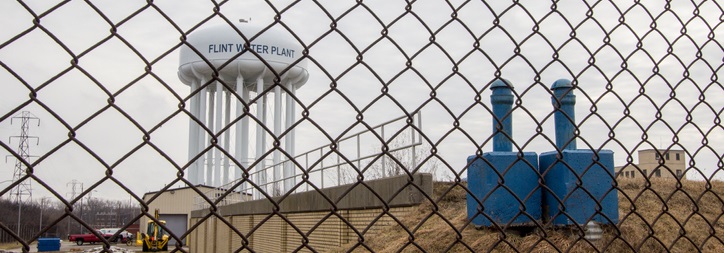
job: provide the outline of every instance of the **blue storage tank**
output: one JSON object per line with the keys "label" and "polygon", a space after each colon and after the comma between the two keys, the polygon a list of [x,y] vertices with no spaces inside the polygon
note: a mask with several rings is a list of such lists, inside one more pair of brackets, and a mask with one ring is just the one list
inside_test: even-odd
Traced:
{"label": "blue storage tank", "polygon": [[570,80],[559,79],[550,87],[553,92],[552,103],[555,109],[554,116],[555,124],[556,146],[558,150],[541,153],[539,160],[539,167],[545,180],[546,189],[543,194],[543,209],[544,217],[555,225],[587,224],[590,220],[605,224],[618,224],[618,193],[615,186],[614,156],[612,150],[605,150],[577,149],[576,142],[575,108],[576,98],[574,94],[575,89]]}
{"label": "blue storage tank", "polygon": [[534,152],[513,152],[512,128],[512,108],[515,98],[512,91],[513,87],[509,81],[502,79],[498,79],[491,84],[491,103],[493,107],[493,152],[483,153],[482,157],[476,155],[468,157],[468,187],[471,193],[467,195],[467,214],[473,225],[477,227],[492,227],[499,226],[503,228],[535,225],[543,217],[541,208],[542,196],[539,180],[538,155]]}

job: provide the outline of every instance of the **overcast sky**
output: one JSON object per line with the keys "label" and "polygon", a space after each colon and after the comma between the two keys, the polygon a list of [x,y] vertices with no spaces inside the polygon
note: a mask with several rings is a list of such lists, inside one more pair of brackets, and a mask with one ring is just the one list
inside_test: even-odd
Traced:
{"label": "overcast sky", "polygon": [[[89,121],[84,121],[108,105],[109,94],[115,95],[113,102],[147,131],[156,127],[149,141],[180,167],[188,162],[188,117],[181,113],[160,125],[163,120],[178,111],[179,99],[189,95],[189,88],[177,79],[180,37],[202,22],[198,29],[224,23],[220,15],[235,23],[241,17],[263,27],[274,22],[275,11],[283,11],[281,21],[309,47],[309,81],[296,93],[304,106],[309,108],[309,116],[322,130],[307,121],[297,127],[297,153],[331,143],[320,131],[336,138],[356,122],[357,113],[336,91],[322,98],[336,78],[337,90],[363,111],[365,122],[372,125],[419,110],[423,115],[423,131],[448,165],[440,170],[461,172],[468,157],[479,149],[490,151],[491,118],[488,86],[495,78],[496,72],[513,83],[519,105],[514,112],[514,140],[527,151],[542,152],[553,150],[554,133],[548,87],[559,78],[578,80],[576,116],[581,128],[577,147],[614,150],[616,166],[638,161],[636,150],[656,148],[687,149],[687,161],[694,160],[692,168],[721,179],[724,130],[721,124],[724,90],[719,80],[724,52],[716,38],[724,36],[721,26],[722,8],[712,1],[704,1],[698,9],[689,1],[643,1],[635,7],[633,1],[600,2],[591,8],[581,1],[559,1],[555,6],[546,1],[495,1],[491,3],[456,1],[417,1],[407,13],[404,1],[364,1],[364,6],[355,6],[357,1],[320,1],[326,12],[311,1],[273,1],[274,9],[263,1],[230,1],[220,6],[216,16],[213,2],[197,0],[156,1],[149,8],[146,1],[99,1],[70,1],[46,14],[56,1],[26,1],[27,9],[16,1],[0,1],[0,74],[0,118],[0,141],[15,149],[18,140],[8,141],[9,136],[19,135],[19,122],[9,123],[14,110],[29,111],[41,119],[40,126],[33,125],[29,133],[40,138],[39,145],[30,145],[31,153],[44,159],[35,164],[35,174],[62,195],[69,195],[68,182],[75,179],[90,187],[107,174],[106,166],[114,165],[113,177],[137,194],[158,190],[177,176],[174,166],[148,144],[124,158],[144,141],[142,131],[112,107]],[[94,196],[127,200],[123,189],[108,179],[95,188]],[[12,179],[14,159],[0,166],[0,181]],[[69,127],[76,129],[76,140],[95,153],[101,162],[69,139]],[[34,197],[50,194],[34,182]],[[28,102],[30,91],[25,85],[37,90],[37,102]],[[389,96],[377,99],[388,82]],[[363,64],[357,64],[358,51],[364,50]],[[378,42],[385,25],[389,37]],[[78,57],[78,68],[70,68],[73,56]],[[336,19],[336,31],[329,33],[332,19]],[[34,16],[39,16],[39,27],[34,27]],[[8,150],[0,149],[1,155],[10,155]],[[479,94],[483,105],[474,102]],[[146,62],[152,62],[149,76]],[[535,130],[540,122],[542,134]],[[437,95],[431,100],[432,88]],[[286,29],[277,23],[275,29]],[[407,58],[413,58],[408,69]]]}

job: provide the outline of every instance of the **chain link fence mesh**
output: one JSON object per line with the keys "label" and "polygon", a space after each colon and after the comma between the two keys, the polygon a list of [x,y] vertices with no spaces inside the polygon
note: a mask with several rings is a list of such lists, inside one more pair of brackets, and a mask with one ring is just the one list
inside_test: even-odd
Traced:
{"label": "chain link fence mesh", "polygon": [[[16,234],[12,218],[0,222],[0,231],[22,245],[23,252],[42,234],[71,223],[91,230],[94,226],[78,207],[93,195],[140,205],[142,212],[120,226],[125,228],[154,212],[147,207],[158,195],[144,201],[142,193],[191,186],[200,196],[203,192],[185,178],[192,161],[185,154],[188,120],[193,116],[187,107],[194,93],[177,79],[179,49],[191,46],[186,37],[210,25],[232,25],[250,17],[253,23],[290,34],[304,49],[300,56],[308,62],[310,81],[293,96],[297,111],[298,151],[326,145],[335,157],[356,157],[335,148],[338,140],[401,114],[409,117],[407,124],[388,133],[383,140],[379,135],[367,144],[382,152],[365,167],[346,159],[352,184],[366,184],[365,172],[387,159],[407,176],[434,167],[435,189],[415,211],[398,217],[387,209],[378,214],[392,217],[389,230],[367,234],[368,226],[356,227],[333,209],[326,214],[361,232],[354,241],[339,245],[338,251],[421,251],[425,252],[558,251],[722,251],[724,203],[722,179],[724,130],[721,122],[724,88],[717,78],[723,67],[724,51],[720,42],[724,12],[718,1],[384,1],[15,1],[0,2],[0,82],[0,121],[4,137],[15,135],[10,120],[23,111],[32,111],[43,123],[30,133],[42,139],[29,158],[18,153],[17,142],[0,140],[4,154],[23,163],[24,172],[0,186],[0,196],[9,199],[21,183],[32,183],[33,195],[49,197],[60,203],[61,213],[42,224],[42,230],[30,236]],[[466,180],[468,171],[467,157],[493,150],[493,108],[487,100],[492,82],[502,77],[514,85],[512,117],[516,125],[511,135],[514,153],[556,151],[550,86],[560,78],[570,79],[578,99],[574,134],[580,150],[614,150],[616,167],[626,167],[611,178],[619,203],[617,224],[604,227],[602,239],[593,240],[577,232],[583,226],[557,227],[545,221],[525,232],[508,229],[506,224],[495,224],[494,229],[476,230],[465,213],[465,196],[470,193]],[[390,151],[392,143],[407,130],[418,133],[423,144],[417,161],[409,163]],[[301,238],[295,250],[316,252],[309,235],[327,219],[302,229],[275,210],[263,220],[282,218]],[[209,216],[189,226],[190,232],[173,238],[187,237],[207,219],[218,219],[230,226],[229,218],[218,213],[218,199],[209,198]],[[297,185],[321,191],[309,177],[307,163],[296,162]],[[255,163],[286,147],[276,143],[265,148],[266,156],[253,159]],[[655,150],[655,164],[643,164],[645,150]],[[228,125],[220,131],[205,127],[206,134],[219,137],[234,126]],[[70,191],[67,184],[74,178],[84,183],[83,189]],[[242,183],[250,183],[254,167],[244,167]],[[225,149],[215,138],[205,145],[208,150]],[[257,119],[249,102],[242,117]],[[245,239],[254,235],[232,228],[230,233]],[[264,251],[247,244],[230,251]],[[424,125],[412,124],[417,113],[424,114]],[[189,252],[189,248],[170,246],[171,252]],[[202,85],[211,86],[216,81],[232,86],[218,77]],[[279,139],[267,128],[270,139]],[[222,150],[233,159],[233,150]],[[13,174],[3,172],[3,181]],[[104,241],[104,251],[112,245]]]}

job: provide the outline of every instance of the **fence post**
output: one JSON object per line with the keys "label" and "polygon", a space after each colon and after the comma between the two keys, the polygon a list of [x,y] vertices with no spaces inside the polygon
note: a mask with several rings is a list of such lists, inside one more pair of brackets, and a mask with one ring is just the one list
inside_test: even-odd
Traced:
{"label": "fence post", "polygon": [[[386,178],[387,177],[385,161],[386,155],[386,153],[383,153],[381,158],[382,166],[382,178]],[[385,145],[385,136],[384,125],[382,125],[381,128],[381,138],[382,136],[383,145]],[[389,149],[388,150],[389,152]]]}
{"label": "fence post", "polygon": [[[415,136],[415,129],[412,127],[410,127],[411,133],[411,145],[412,143],[411,151],[411,169],[413,170],[417,167],[416,164],[416,146],[414,145],[416,141]],[[412,115],[411,120],[412,118],[412,124],[414,127],[415,123],[415,115]]]}
{"label": "fence post", "polygon": [[357,171],[361,171],[361,156],[360,139],[360,135],[359,133],[356,137],[357,145]]}
{"label": "fence post", "polygon": [[320,170],[321,186],[322,190],[324,187],[324,155],[323,150],[324,149],[320,148]]}

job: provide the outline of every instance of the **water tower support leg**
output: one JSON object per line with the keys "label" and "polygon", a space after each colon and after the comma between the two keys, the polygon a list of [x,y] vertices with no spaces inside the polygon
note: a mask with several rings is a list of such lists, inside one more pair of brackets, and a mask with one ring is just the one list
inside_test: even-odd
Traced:
{"label": "water tower support leg", "polygon": [[[241,141],[236,145],[239,145],[241,152],[240,157],[240,161],[241,165],[243,165],[245,170],[250,173],[252,168],[249,168],[249,147],[250,143],[249,132],[249,117],[247,114],[241,121]],[[241,84],[242,90],[241,94],[243,99],[247,104],[249,101],[249,89],[243,85],[243,79]],[[243,110],[243,105],[239,101],[238,110],[238,114],[241,115]],[[241,178],[241,170],[237,170],[238,174],[236,178]],[[245,182],[244,186],[248,185]]]}
{"label": "water tower support leg", "polygon": [[[231,122],[231,91],[227,90],[225,93],[225,111],[224,109],[225,117],[225,122],[224,126],[228,126]],[[229,183],[230,173],[230,162],[228,156],[223,156],[223,161],[224,159],[223,166],[222,185],[225,185]],[[224,137],[223,144],[223,149],[230,153],[230,134],[231,130],[230,129],[224,132],[223,139]]]}
{"label": "water tower support leg", "polygon": [[[208,115],[207,123],[209,131],[210,129],[212,134],[213,134],[215,127],[214,128],[215,102],[215,91],[211,90],[210,87],[206,87],[209,94]],[[213,150],[209,150],[205,153],[206,155],[205,165],[206,169],[206,185],[214,187],[213,176],[213,165],[215,164],[213,160]],[[211,139],[212,137],[209,133],[206,145],[211,145]]]}
{"label": "water tower support leg", "polygon": [[217,187],[221,186],[221,176],[222,156],[223,156],[221,151],[218,147],[222,144],[221,137],[222,137],[221,130],[224,128],[222,123],[224,114],[223,107],[224,106],[223,97],[224,90],[221,81],[216,81],[216,101],[215,108],[216,106],[215,125],[215,133],[217,141],[215,151],[213,162],[214,167],[213,176],[214,177],[213,186]]}
{"label": "water tower support leg", "polygon": [[[197,94],[189,98],[189,107],[188,109],[191,115],[189,122],[189,133],[188,154],[189,162],[195,156],[196,156],[198,152],[197,148],[198,148],[197,140],[198,132],[198,126],[193,118],[198,118],[198,100],[199,95]],[[188,179],[191,184],[198,184],[198,168],[196,162],[192,162],[189,166],[186,172]],[[197,81],[193,81],[190,88],[192,92],[198,89],[199,85]]]}
{"label": "water tower support leg", "polygon": [[[274,134],[275,139],[279,140],[281,147],[281,140],[279,136],[281,135],[281,128],[282,106],[282,91],[280,85],[276,85],[274,89]],[[281,154],[279,150],[275,150],[273,153],[273,173],[274,177],[273,179],[274,195],[281,195],[281,185],[279,181],[282,177],[281,176],[281,165],[279,164],[281,160]]]}
{"label": "water tower support leg", "polygon": [[[285,116],[286,116],[285,128],[290,129],[294,123],[294,103],[293,96],[294,88],[293,84],[290,80],[287,84],[287,88],[291,93],[286,93],[286,112]],[[286,163],[285,162],[283,177],[285,178],[284,183],[284,188],[285,192],[291,190],[295,184],[293,176],[294,176],[294,165],[291,161]],[[294,140],[293,136],[294,130],[290,130],[290,131],[285,137],[285,149],[288,154],[292,157],[294,157]]]}
{"label": "water tower support leg", "polygon": [[[256,159],[258,160],[262,159],[264,143],[264,130],[261,125],[264,124],[264,112],[265,114],[264,106],[265,102],[264,96],[260,95],[263,93],[263,74],[262,77],[259,77],[256,82],[256,93],[258,97],[256,104],[257,108],[256,112],[256,116],[263,124],[257,124],[256,133]],[[263,170],[263,162],[258,162],[256,166],[256,182],[258,186],[259,184],[261,189],[264,189],[263,185],[266,183],[266,176]],[[260,198],[261,194],[257,190],[256,199]]]}
{"label": "water tower support leg", "polygon": [[[204,87],[199,94],[199,99],[198,118],[201,124],[198,129],[198,137],[197,142],[198,146],[197,150],[200,152],[205,149],[206,144],[205,139],[206,135],[206,131],[200,126],[206,126],[206,113],[207,107],[208,87]],[[205,155],[201,155],[197,161],[198,175],[198,180],[197,184],[206,184],[204,177],[206,166],[205,159]],[[206,79],[202,78],[200,80],[200,86],[206,83]]]}
{"label": "water tower support leg", "polygon": [[[243,145],[248,145],[248,132],[246,134],[245,131],[248,131],[248,123],[247,117],[245,117],[235,124],[235,137],[236,139],[234,143],[235,145],[235,158],[238,159],[238,163],[245,166],[246,158],[243,151]],[[245,95],[246,90],[243,83],[243,77],[239,75],[236,80],[236,91],[242,98],[246,102],[248,101]],[[243,107],[243,103],[240,101],[236,101],[235,104],[236,105],[235,114],[236,118],[242,117]],[[242,172],[241,168],[234,169],[233,179],[236,180],[241,178]],[[243,139],[245,135],[247,139]]]}

